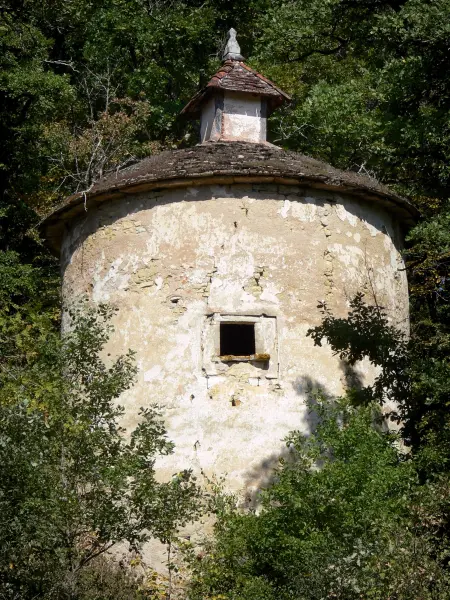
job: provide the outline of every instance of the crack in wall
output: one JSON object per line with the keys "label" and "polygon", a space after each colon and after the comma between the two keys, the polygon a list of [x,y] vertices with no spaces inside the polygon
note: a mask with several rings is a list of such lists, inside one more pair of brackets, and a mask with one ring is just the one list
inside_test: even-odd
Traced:
{"label": "crack in wall", "polygon": [[[325,279],[324,281],[325,289],[325,301],[328,302],[331,298],[333,294],[334,284],[333,272],[334,270],[334,257],[332,252],[328,248],[323,252],[324,266],[324,270],[323,274]],[[329,227],[330,223],[330,215],[332,211],[332,206],[326,203],[318,209],[318,214],[321,226],[326,239],[331,238],[332,233]]]}
{"label": "crack in wall", "polygon": [[266,273],[266,267],[262,266],[256,266],[252,277],[247,284],[242,287],[243,290],[254,295],[259,296],[263,291],[263,283],[262,279]]}
{"label": "crack in wall", "polygon": [[324,259],[325,265],[324,272],[325,282],[324,280],[325,290],[325,301],[327,301],[333,294],[334,281],[333,277],[334,259],[333,254],[329,250],[325,250],[324,255]]}

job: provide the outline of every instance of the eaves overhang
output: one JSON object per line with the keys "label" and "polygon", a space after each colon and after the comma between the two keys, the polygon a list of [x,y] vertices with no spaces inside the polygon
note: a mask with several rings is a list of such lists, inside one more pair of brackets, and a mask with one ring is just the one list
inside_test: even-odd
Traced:
{"label": "eaves overhang", "polygon": [[323,162],[292,152],[288,152],[269,144],[256,144],[240,142],[209,142],[190,148],[166,152],[147,158],[124,170],[111,173],[95,184],[90,190],[72,195],[43,220],[40,227],[43,236],[54,253],[59,254],[64,231],[68,225],[96,206],[104,202],[150,191],[209,185],[225,185],[262,183],[305,187],[349,194],[384,207],[396,216],[406,230],[416,223],[420,214],[413,204],[370,177],[351,172],[338,170]]}

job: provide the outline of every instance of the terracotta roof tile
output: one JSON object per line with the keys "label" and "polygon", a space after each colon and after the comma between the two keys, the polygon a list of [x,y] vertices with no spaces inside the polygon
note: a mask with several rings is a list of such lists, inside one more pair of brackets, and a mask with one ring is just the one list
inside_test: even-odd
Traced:
{"label": "terracotta roof tile", "polygon": [[286,100],[290,100],[290,97],[272,82],[240,61],[231,60],[227,60],[213,76],[205,87],[193,97],[189,103],[182,109],[182,114],[194,113],[198,113],[200,106],[207,97],[212,93],[214,89],[226,91],[230,91],[255,94],[269,98],[272,109]]}

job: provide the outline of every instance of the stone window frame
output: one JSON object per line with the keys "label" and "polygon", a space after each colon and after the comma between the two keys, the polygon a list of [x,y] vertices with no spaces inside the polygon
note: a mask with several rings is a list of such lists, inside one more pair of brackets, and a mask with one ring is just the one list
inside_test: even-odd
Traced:
{"label": "stone window frame", "polygon": [[[232,363],[249,363],[264,369],[266,379],[278,379],[279,375],[278,346],[278,327],[276,315],[260,314],[250,314],[222,313],[216,312],[206,316],[203,338],[203,369],[207,375],[217,375],[225,372]],[[244,357],[220,356],[220,326],[222,322],[231,323],[253,323],[255,327],[255,355]],[[266,342],[269,337],[270,343]]]}

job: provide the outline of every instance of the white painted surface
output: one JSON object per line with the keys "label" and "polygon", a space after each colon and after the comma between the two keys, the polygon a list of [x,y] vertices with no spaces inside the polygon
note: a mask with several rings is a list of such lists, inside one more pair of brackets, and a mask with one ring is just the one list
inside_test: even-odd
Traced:
{"label": "white painted surface", "polygon": [[[308,433],[313,423],[304,404],[310,388],[322,388],[329,394],[342,394],[346,379],[345,369],[327,346],[316,348],[305,332],[322,320],[317,301],[325,300],[336,315],[346,315],[349,300],[357,291],[366,291],[368,301],[373,301],[373,290],[395,325],[408,328],[408,289],[401,254],[401,239],[389,213],[375,205],[337,194],[277,185],[206,186],[138,195],[105,203],[88,211],[63,240],[63,296],[67,303],[86,293],[95,302],[106,301],[117,307],[115,331],[108,350],[114,355],[136,349],[139,372],[136,385],[119,399],[126,409],[126,427],[135,427],[139,408],[156,402],[163,406],[169,435],[176,445],[175,454],[158,462],[159,475],[164,479],[183,468],[192,468],[198,473],[226,475],[226,488],[246,494],[267,482],[279,457],[288,451],[282,440],[293,428]],[[228,315],[254,319],[258,326],[258,349],[272,354],[269,365],[246,363],[225,364],[217,360],[217,320]],[[369,364],[357,368],[367,382],[374,374]]]}
{"label": "white painted surface", "polygon": [[231,92],[225,92],[223,100],[217,100],[214,94],[202,107],[200,130],[200,136],[201,142],[222,140],[226,141],[235,140],[256,143],[266,142],[266,118],[262,116],[262,105],[264,101],[261,97]]}
{"label": "white painted surface", "polygon": [[207,141],[213,138],[215,133],[217,133],[214,126],[215,124],[216,113],[215,102],[215,98],[211,97],[202,107],[200,126],[200,136],[201,142]]}
{"label": "white painted surface", "polygon": [[265,124],[261,114],[261,96],[255,97],[248,95],[225,92],[224,102],[222,130],[222,138],[226,140],[237,140],[257,143],[265,140]]}

